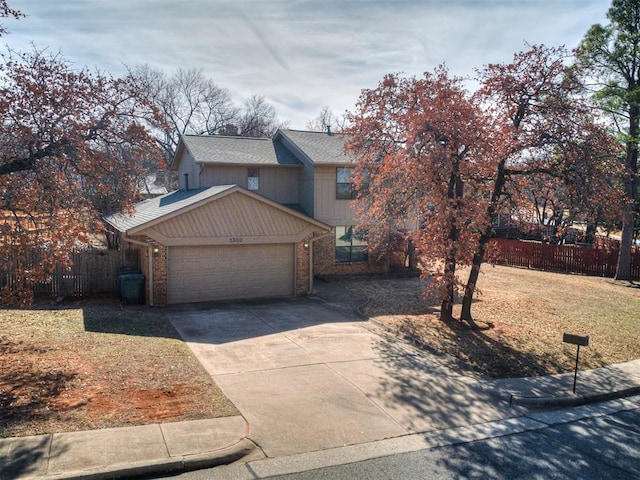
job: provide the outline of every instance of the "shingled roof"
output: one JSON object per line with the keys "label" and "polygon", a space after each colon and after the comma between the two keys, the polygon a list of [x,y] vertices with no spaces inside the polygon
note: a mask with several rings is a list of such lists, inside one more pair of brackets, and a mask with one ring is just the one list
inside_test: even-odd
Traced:
{"label": "shingled roof", "polygon": [[107,216],[104,220],[121,232],[128,232],[138,227],[149,223],[185,208],[191,207],[210,198],[235,188],[235,185],[227,185],[223,186],[216,186],[202,189],[186,190],[178,190],[165,195],[143,201],[135,205],[135,211],[131,214],[119,214]]}
{"label": "shingled roof", "polygon": [[281,144],[271,139],[260,138],[232,137],[212,135],[183,135],[180,140],[198,163],[234,164],[253,165],[271,165],[296,166],[301,164],[292,153]]}
{"label": "shingled roof", "polygon": [[325,165],[336,165],[351,164],[355,162],[354,157],[344,154],[344,143],[346,138],[343,134],[279,129],[272,139],[229,136],[207,135],[182,135],[176,159],[180,157],[180,151],[185,148],[193,157],[197,163],[204,164],[272,166],[302,166],[301,157],[314,164]]}
{"label": "shingled roof", "polygon": [[346,136],[338,133],[329,134],[325,132],[317,132],[282,129],[273,137],[277,139],[279,134],[286,137],[304,153],[313,164],[348,164],[355,163],[355,158],[344,154],[344,144],[347,138]]}

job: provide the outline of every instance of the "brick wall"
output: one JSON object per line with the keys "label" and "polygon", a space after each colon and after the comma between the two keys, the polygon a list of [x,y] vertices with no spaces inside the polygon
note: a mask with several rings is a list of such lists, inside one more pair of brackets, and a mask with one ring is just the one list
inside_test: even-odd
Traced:
{"label": "brick wall", "polygon": [[152,252],[153,274],[153,303],[158,306],[167,304],[168,274],[168,255],[167,257],[168,248],[158,244],[154,244],[154,251]]}
{"label": "brick wall", "polygon": [[149,283],[153,277],[153,283],[152,287],[153,293],[153,304],[159,306],[166,305],[167,301],[167,248],[159,244],[148,237],[139,237],[135,240],[146,242],[159,251],[151,252],[153,273],[149,272],[149,258],[150,248],[137,245],[134,246],[140,250],[140,268],[145,277],[145,302],[148,306],[152,300],[149,295]]}
{"label": "brick wall", "polygon": [[[340,263],[335,262],[335,235],[331,234],[313,242],[314,275],[338,275],[360,273],[382,273],[387,272],[389,268],[387,258],[380,261],[370,258],[368,262]],[[140,253],[140,267],[145,277],[145,300],[148,305],[152,299],[148,296],[149,288],[149,281],[153,280],[153,304],[158,306],[167,305],[168,271],[168,248],[147,237],[136,239],[147,242],[153,247],[151,251],[153,274],[149,271],[149,259],[150,249],[139,245]],[[308,294],[309,284],[309,268],[311,241],[312,235],[295,245],[295,294],[301,296]]]}
{"label": "brick wall", "polygon": [[296,295],[301,296],[306,295],[309,290],[309,268],[310,246],[310,241],[311,235],[301,242],[297,243],[295,246],[295,291]]}
{"label": "brick wall", "polygon": [[335,257],[335,234],[331,234],[327,236],[319,239],[314,242],[314,250],[313,254],[314,264],[314,275],[341,275],[363,273],[384,273],[389,271],[387,258],[384,258],[379,261],[371,258],[366,262],[356,262],[350,263],[336,262]]}

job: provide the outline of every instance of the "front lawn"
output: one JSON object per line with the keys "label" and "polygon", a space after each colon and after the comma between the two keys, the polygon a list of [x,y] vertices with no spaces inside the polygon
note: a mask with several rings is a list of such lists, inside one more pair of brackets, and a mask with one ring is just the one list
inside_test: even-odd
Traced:
{"label": "front lawn", "polygon": [[[590,345],[580,351],[580,369],[594,368],[640,358],[640,289],[633,286],[616,284],[611,279],[541,272],[517,268],[484,265],[479,282],[481,292],[473,306],[472,312],[478,323],[491,328],[473,332],[458,322],[444,324],[438,320],[437,304],[421,297],[422,285],[418,279],[403,279],[384,277],[343,277],[331,280],[347,289],[369,297],[370,301],[363,309],[364,313],[402,335],[409,335],[417,338],[430,349],[455,356],[481,373],[496,378],[544,375],[573,371],[575,364],[576,346],[561,343],[563,332],[590,335]],[[459,316],[459,304],[454,313]]]}
{"label": "front lawn", "polygon": [[238,414],[237,410],[221,392],[161,311],[140,306],[121,307],[117,302],[82,301],[56,307],[46,304],[27,310],[0,310],[0,437],[6,437],[208,418]]}

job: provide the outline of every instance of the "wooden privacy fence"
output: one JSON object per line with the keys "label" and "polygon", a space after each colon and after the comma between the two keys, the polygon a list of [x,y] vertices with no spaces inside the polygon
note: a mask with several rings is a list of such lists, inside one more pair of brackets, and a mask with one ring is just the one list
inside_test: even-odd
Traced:
{"label": "wooden privacy fence", "polygon": [[[521,267],[552,272],[573,273],[595,276],[614,277],[615,275],[618,257],[618,249],[608,248],[608,249],[584,247],[572,245],[559,245],[504,239],[493,239],[492,241],[497,248],[498,264]],[[640,254],[635,250],[632,254],[632,278],[640,281]]]}
{"label": "wooden privacy fence", "polygon": [[[57,267],[49,282],[36,284],[34,293],[39,294],[74,296],[86,296],[109,293],[114,293],[118,291],[118,273],[121,268],[130,267],[139,266],[138,249],[107,250],[101,249],[86,249],[72,252],[71,259],[73,263],[69,268]],[[11,271],[3,271],[0,280],[0,286],[11,285],[17,280]],[[34,264],[38,261],[34,259],[30,262]]]}

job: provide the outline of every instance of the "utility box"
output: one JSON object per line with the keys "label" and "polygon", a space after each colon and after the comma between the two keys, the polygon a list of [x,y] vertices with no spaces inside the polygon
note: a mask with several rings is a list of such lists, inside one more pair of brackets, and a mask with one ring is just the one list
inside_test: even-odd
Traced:
{"label": "utility box", "polygon": [[144,290],[145,276],[141,273],[120,273],[118,276],[118,290],[121,301],[126,304],[139,304],[144,303]]}

